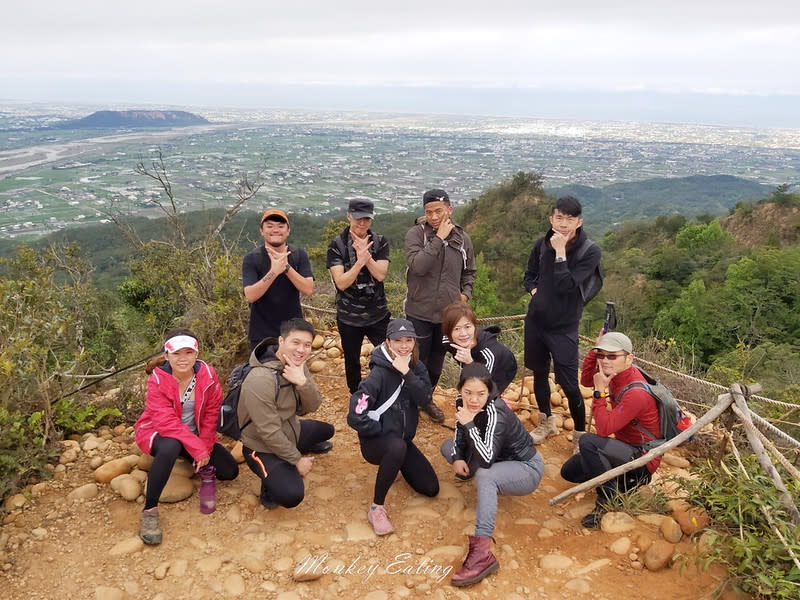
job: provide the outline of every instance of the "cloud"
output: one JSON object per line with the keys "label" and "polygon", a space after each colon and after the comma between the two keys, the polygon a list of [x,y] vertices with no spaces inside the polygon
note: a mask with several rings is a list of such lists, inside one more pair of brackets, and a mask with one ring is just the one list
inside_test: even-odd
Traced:
{"label": "cloud", "polygon": [[133,4],[91,0],[76,3],[35,0],[9,5],[0,28],[0,77],[110,81],[123,79],[292,84],[520,86],[545,88],[687,90],[714,89],[748,93],[800,93],[800,81],[790,74],[800,71],[800,14],[792,2],[769,0],[757,3],[735,0],[718,9],[713,3],[679,0],[669,3],[653,3],[568,1],[555,3],[518,0],[497,0],[492,2],[409,0],[389,6],[360,0],[302,2],[174,0]]}

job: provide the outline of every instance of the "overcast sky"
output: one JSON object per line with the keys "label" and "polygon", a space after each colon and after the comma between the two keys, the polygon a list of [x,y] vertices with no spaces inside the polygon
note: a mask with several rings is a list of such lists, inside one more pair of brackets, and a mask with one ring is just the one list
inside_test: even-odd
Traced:
{"label": "overcast sky", "polygon": [[275,84],[332,84],[357,88],[383,86],[433,86],[475,88],[511,87],[543,90],[677,92],[758,95],[800,95],[800,6],[796,0],[695,0],[645,1],[425,0],[366,1],[164,0],[160,2],[3,0],[0,24],[0,98],[58,100],[61,93],[73,100],[113,99],[134,83],[146,93],[138,100],[169,101],[160,90],[234,89]]}

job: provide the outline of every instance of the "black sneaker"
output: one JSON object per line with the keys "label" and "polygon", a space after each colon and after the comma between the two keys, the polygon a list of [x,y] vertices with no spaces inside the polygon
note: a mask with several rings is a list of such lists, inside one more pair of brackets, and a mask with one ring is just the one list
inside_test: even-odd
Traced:
{"label": "black sneaker", "polygon": [[445,420],[445,416],[442,410],[436,405],[434,401],[430,402],[421,409],[431,418],[431,420],[436,423],[443,423]]}
{"label": "black sneaker", "polygon": [[587,529],[599,529],[603,514],[606,514],[596,509],[595,510],[583,517],[581,521],[582,526]]}
{"label": "black sneaker", "polygon": [[330,441],[322,441],[315,444],[308,448],[307,453],[314,454],[323,454],[328,452],[332,449],[333,445]]}

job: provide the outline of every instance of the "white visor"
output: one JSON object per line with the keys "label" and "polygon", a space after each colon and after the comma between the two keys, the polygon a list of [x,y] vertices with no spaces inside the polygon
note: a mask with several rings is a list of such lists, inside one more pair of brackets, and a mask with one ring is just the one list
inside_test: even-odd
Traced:
{"label": "white visor", "polygon": [[189,348],[195,351],[198,351],[198,341],[193,337],[186,335],[178,335],[167,340],[164,345],[165,352],[173,353],[184,348]]}

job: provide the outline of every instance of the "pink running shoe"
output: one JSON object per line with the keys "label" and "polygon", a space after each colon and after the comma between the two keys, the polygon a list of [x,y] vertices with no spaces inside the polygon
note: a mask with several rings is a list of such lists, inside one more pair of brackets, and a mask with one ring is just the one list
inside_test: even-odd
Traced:
{"label": "pink running shoe", "polygon": [[375,534],[379,536],[387,535],[395,531],[383,506],[377,506],[368,510],[368,521],[373,527]]}

